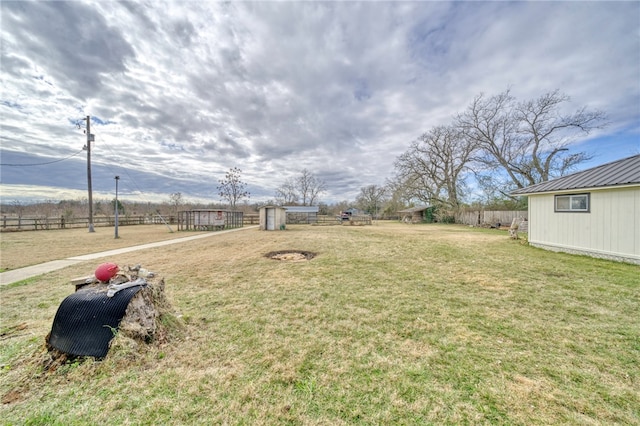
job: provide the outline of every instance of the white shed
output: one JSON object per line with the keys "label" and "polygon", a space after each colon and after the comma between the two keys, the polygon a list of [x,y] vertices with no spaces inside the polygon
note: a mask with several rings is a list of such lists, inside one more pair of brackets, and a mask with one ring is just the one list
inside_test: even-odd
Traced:
{"label": "white shed", "polygon": [[259,230],[280,230],[284,229],[286,221],[286,211],[284,208],[275,206],[264,206],[259,209]]}
{"label": "white shed", "polygon": [[609,163],[566,176],[514,191],[512,195],[528,195],[528,213],[529,223],[528,240],[531,245],[551,250],[581,254],[640,264],[640,154]]}

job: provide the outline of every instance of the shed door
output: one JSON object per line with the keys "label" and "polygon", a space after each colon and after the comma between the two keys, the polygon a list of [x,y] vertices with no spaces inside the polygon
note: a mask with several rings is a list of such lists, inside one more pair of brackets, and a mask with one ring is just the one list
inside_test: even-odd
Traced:
{"label": "shed door", "polygon": [[267,208],[266,211],[266,229],[269,230],[275,230],[275,209],[271,208]]}

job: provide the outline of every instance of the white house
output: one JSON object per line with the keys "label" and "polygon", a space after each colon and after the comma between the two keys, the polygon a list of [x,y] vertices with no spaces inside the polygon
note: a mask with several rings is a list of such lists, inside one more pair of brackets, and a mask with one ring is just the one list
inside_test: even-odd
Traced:
{"label": "white house", "polygon": [[640,155],[633,156],[552,180],[514,191],[512,195],[528,195],[528,240],[531,245],[547,249],[587,255],[640,264]]}

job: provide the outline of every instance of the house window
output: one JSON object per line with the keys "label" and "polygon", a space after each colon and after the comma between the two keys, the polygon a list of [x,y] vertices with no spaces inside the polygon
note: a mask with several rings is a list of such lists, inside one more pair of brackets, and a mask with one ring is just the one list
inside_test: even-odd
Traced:
{"label": "house window", "polygon": [[590,212],[590,199],[589,194],[572,194],[570,195],[555,195],[555,212]]}

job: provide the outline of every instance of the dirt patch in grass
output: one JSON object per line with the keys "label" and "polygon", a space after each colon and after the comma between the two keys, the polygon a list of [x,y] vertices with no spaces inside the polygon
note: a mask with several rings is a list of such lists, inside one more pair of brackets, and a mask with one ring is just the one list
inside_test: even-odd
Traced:
{"label": "dirt patch in grass", "polygon": [[275,251],[265,254],[265,257],[275,260],[284,261],[294,262],[307,261],[313,259],[317,254],[312,252],[307,251],[291,250],[282,250],[280,251]]}

